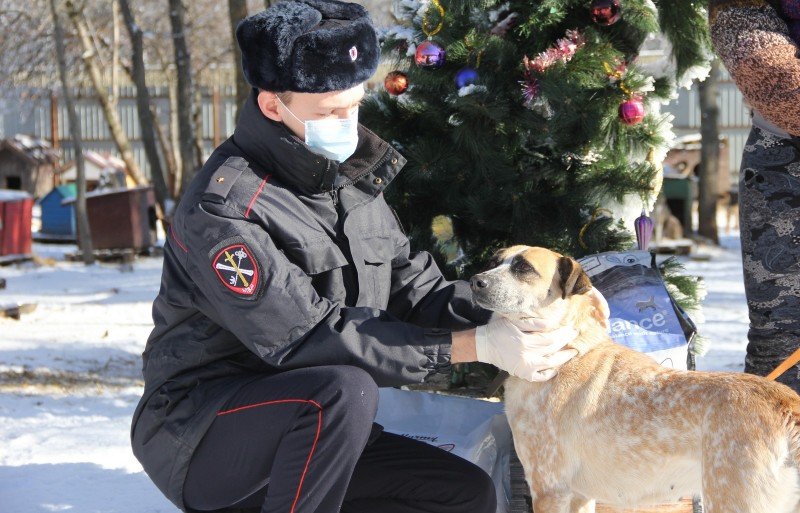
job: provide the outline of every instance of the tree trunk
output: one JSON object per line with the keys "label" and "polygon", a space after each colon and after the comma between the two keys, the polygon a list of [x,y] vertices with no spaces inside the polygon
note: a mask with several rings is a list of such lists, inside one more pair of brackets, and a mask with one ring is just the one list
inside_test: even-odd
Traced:
{"label": "tree trunk", "polygon": [[168,93],[170,109],[169,114],[169,129],[170,141],[173,152],[173,158],[176,164],[176,169],[174,181],[173,194],[179,196],[183,171],[183,158],[181,152],[180,130],[178,100],[178,92],[177,79],[174,75],[173,71],[168,69],[166,72],[168,83]]}
{"label": "tree trunk", "polygon": [[179,186],[181,182],[181,171],[183,166],[180,151],[178,109],[177,79],[168,59],[161,50],[159,46],[155,45],[153,49],[159,61],[168,86],[167,89],[169,102],[168,121],[169,130],[168,131],[170,152],[173,167],[171,171],[171,190],[174,197],[179,195]]}
{"label": "tree trunk", "polygon": [[172,198],[176,190],[176,178],[179,174],[178,168],[172,146],[158,120],[155,110],[151,104],[151,114],[155,120],[154,127],[161,153],[164,157],[167,173],[167,186],[171,196]]}
{"label": "tree trunk", "polygon": [[241,51],[236,39],[236,28],[239,22],[248,16],[247,4],[246,0],[229,0],[229,15],[230,19],[233,45],[234,65],[236,72],[235,78],[236,80],[236,113],[233,119],[238,120],[238,113],[239,109],[248,98],[251,88],[245,78],[242,66],[242,60]]}
{"label": "tree trunk", "polygon": [[118,93],[119,79],[118,75],[119,63],[120,32],[119,27],[119,7],[117,3],[113,1],[112,6],[112,18],[113,30],[111,51],[112,49],[111,82],[111,94],[112,100],[115,105],[118,103]]}
{"label": "tree trunk", "polygon": [[77,8],[73,0],[66,0],[67,12],[78,33],[83,51],[82,58],[87,68],[94,88],[98,96],[113,139],[131,177],[137,185],[147,184],[147,180],[140,171],[135,161],[131,145],[123,129],[114,105],[103,84],[102,74],[95,60],[96,55],[82,11]]}
{"label": "tree trunk", "polygon": [[137,25],[128,0],[119,0],[119,4],[131,42],[132,52],[132,73],[137,92],[137,109],[141,130],[141,138],[150,167],[154,188],[155,195],[166,222],[170,222],[172,213],[169,208],[171,204],[171,196],[160,161],[155,131],[156,122],[151,110],[151,101],[146,82],[142,29]]}
{"label": "tree trunk", "polygon": [[717,102],[718,94],[719,62],[716,58],[712,63],[711,71],[707,79],[699,84],[699,99],[701,114],[701,132],[702,140],[698,198],[699,208],[699,234],[718,244],[718,231],[716,217],[716,209],[719,196],[719,128],[718,124],[719,110]]}
{"label": "tree trunk", "polygon": [[279,1],[280,0],[265,0],[265,8],[269,8],[270,7]]}
{"label": "tree trunk", "polygon": [[195,144],[195,128],[193,124],[193,99],[194,91],[192,77],[190,54],[186,37],[185,10],[182,0],[169,0],[169,14],[172,31],[174,53],[177,75],[178,116],[180,149],[182,161],[181,192],[185,190],[195,175],[199,158]]}
{"label": "tree trunk", "polygon": [[192,119],[195,129],[194,137],[195,153],[197,157],[197,168],[202,167],[203,163],[204,144],[203,127],[203,121],[202,117],[203,113],[203,100],[202,93],[199,87],[194,90],[193,113]]}
{"label": "tree trunk", "polygon": [[61,86],[70,126],[70,132],[74,150],[77,175],[77,194],[75,208],[78,241],[84,263],[90,265],[94,263],[94,257],[86,204],[86,183],[81,128],[70,91],[68,80],[63,29],[56,5],[56,0],[50,0],[50,8],[53,22],[56,52]]}

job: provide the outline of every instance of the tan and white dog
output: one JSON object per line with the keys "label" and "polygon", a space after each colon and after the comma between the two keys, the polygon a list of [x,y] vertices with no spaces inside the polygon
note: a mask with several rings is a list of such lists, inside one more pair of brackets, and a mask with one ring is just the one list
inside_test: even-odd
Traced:
{"label": "tan and white dog", "polygon": [[800,427],[800,397],[788,387],[746,374],[678,371],[662,367],[648,357],[613,342],[607,334],[597,300],[592,298],[590,281],[576,261],[543,248],[515,246],[497,253],[492,269],[471,278],[475,303],[509,318],[534,317],[555,320],[557,326],[572,326],[580,334],[570,346],[579,354],[563,365],[553,379],[538,384],[511,377],[506,381],[505,402],[517,452],[532,492],[534,513],[593,513],[595,501],[625,508],[671,501],[701,493],[707,513],[786,513],[799,511]]}

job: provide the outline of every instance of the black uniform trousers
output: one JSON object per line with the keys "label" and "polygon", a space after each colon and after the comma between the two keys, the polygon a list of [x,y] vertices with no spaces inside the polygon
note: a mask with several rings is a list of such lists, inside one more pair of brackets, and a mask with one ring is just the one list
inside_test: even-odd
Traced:
{"label": "black uniform trousers", "polygon": [[294,370],[272,376],[251,378],[219,413],[193,455],[185,482],[183,496],[186,506],[192,510],[211,511],[229,508],[261,508],[261,513],[423,513],[495,513],[496,493],[490,477],[476,465],[443,450],[402,436],[385,433],[370,437],[378,404],[378,389],[373,379],[363,369],[347,366],[326,366]]}

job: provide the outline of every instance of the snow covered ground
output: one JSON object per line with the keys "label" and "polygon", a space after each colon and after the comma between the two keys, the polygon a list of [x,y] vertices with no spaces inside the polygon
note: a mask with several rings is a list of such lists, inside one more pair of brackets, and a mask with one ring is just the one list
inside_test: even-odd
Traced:
{"label": "snow covered ground", "polygon": [[[81,513],[149,513],[178,511],[153,486],[130,451],[128,434],[130,418],[142,388],[140,377],[140,355],[151,327],[150,307],[159,287],[161,260],[157,258],[138,259],[130,270],[115,264],[98,264],[90,267],[64,261],[63,254],[76,248],[68,246],[36,245],[34,250],[46,265],[27,264],[0,268],[0,277],[7,278],[7,288],[0,291],[0,305],[14,302],[39,304],[37,309],[20,320],[0,319],[0,513],[31,513],[61,511]],[[741,371],[746,342],[747,322],[738,237],[725,237],[722,249],[713,251],[711,260],[705,262],[687,261],[687,271],[704,277],[708,290],[701,331],[709,340],[712,348],[705,358],[698,360],[698,369]]]}
{"label": "snow covered ground", "polygon": [[7,289],[0,291],[0,304],[38,302],[38,308],[18,321],[0,318],[0,511],[4,513],[27,513],[61,511],[81,513],[149,513],[178,511],[151,483],[130,451],[128,433],[131,415],[141,393],[140,356],[152,325],[150,310],[160,282],[161,258],[137,259],[132,272],[123,272],[118,264],[98,264],[90,267],[63,261],[63,253],[75,247],[38,245],[33,249],[38,256],[56,259],[55,265],[35,266],[31,263],[15,267],[0,267],[0,276],[7,279]]}
{"label": "snow covered ground", "polygon": [[749,320],[744,290],[740,240],[737,236],[720,236],[720,243],[723,248],[702,251],[711,255],[710,261],[686,261],[686,269],[689,274],[700,276],[704,279],[709,294],[703,303],[703,322],[698,322],[698,331],[707,340],[709,351],[704,357],[697,359],[697,369],[741,372],[744,368],[744,357],[746,349]]}

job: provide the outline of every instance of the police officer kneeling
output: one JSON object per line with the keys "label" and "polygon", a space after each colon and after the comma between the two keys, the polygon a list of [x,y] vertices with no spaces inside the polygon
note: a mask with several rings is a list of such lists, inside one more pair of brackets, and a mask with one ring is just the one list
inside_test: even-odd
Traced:
{"label": "police officer kneeling", "polygon": [[[242,109],[234,135],[216,149],[184,194],[174,216],[165,251],[161,289],[152,307],[155,326],[143,354],[145,391],[133,417],[132,449],[151,479],[174,504],[185,511],[210,511],[228,508],[260,508],[263,513],[406,512],[494,513],[497,499],[490,477],[471,463],[424,443],[382,432],[375,420],[379,387],[420,382],[457,362],[476,361],[475,326],[487,323],[490,313],[472,305],[468,283],[445,281],[429,253],[414,252],[381,194],[406,161],[392,147],[357,122],[358,105],[364,94],[363,82],[375,72],[379,57],[378,39],[365,8],[355,4],[318,0],[282,2],[241,22],[237,30],[245,74],[254,91]],[[522,352],[509,356],[519,362]]]}

